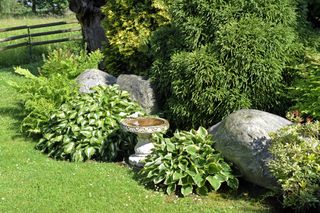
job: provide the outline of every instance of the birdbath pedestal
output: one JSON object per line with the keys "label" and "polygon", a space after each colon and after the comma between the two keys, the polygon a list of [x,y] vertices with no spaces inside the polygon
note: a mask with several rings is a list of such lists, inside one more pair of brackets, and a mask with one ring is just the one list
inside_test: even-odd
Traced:
{"label": "birdbath pedestal", "polygon": [[121,121],[120,125],[123,130],[137,134],[137,139],[138,141],[135,147],[134,146],[135,153],[129,157],[129,163],[134,166],[139,167],[143,167],[144,165],[143,160],[151,153],[154,146],[152,142],[152,133],[161,132],[165,132],[169,127],[169,122],[166,120],[161,118],[141,117],[136,118],[128,118]]}

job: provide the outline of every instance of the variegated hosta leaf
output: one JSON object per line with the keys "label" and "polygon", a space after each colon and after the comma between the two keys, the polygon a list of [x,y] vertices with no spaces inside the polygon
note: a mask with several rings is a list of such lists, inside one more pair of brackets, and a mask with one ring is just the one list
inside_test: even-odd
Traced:
{"label": "variegated hosta leaf", "polygon": [[172,138],[165,138],[159,134],[153,135],[155,147],[151,155],[147,156],[146,163],[139,173],[143,176],[142,181],[146,183],[152,183],[157,186],[165,188],[165,192],[169,194],[176,190],[181,189],[181,194],[184,196],[190,195],[194,190],[197,194],[203,195],[207,194],[210,189],[218,190],[223,182],[227,182],[227,184],[230,188],[234,189],[238,187],[238,180],[232,175],[230,166],[225,162],[221,156],[221,154],[214,150],[212,146],[213,144],[212,138],[204,128],[200,127],[198,130],[184,131],[177,131]]}
{"label": "variegated hosta leaf", "polygon": [[119,91],[117,87],[113,86],[107,86],[105,87],[97,87],[93,89],[97,91],[89,94],[79,95],[74,97],[62,105],[58,111],[51,115],[48,125],[43,130],[45,140],[42,140],[37,147],[42,150],[49,153],[56,158],[64,159],[68,159],[72,161],[83,161],[94,158],[97,159],[111,161],[117,158],[119,152],[128,156],[133,148],[135,141],[134,136],[121,131],[119,125],[119,121],[124,117],[134,113],[145,114],[136,103],[132,102],[127,94]]}

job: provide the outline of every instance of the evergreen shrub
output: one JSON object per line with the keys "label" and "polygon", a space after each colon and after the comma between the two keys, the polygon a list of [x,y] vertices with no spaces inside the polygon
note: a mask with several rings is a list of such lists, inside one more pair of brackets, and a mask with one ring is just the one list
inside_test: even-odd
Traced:
{"label": "evergreen shrub", "polygon": [[160,26],[165,24],[169,19],[166,4],[164,4],[163,0],[148,0],[144,1],[128,0],[116,0],[114,1],[107,1],[103,9],[106,16],[103,23],[106,30],[106,35],[109,42],[106,46],[104,51],[105,57],[105,66],[109,73],[116,75],[123,73],[133,73],[147,75],[146,71],[149,67],[151,63],[151,58],[148,52],[148,41],[153,31]]}
{"label": "evergreen shrub", "polygon": [[286,83],[282,81],[287,65],[292,63],[301,51],[298,39],[298,34],[295,30],[297,26],[297,2],[289,0],[278,0],[268,1],[256,0],[252,1],[238,0],[224,1],[194,0],[177,0],[171,2],[169,9],[172,20],[166,32],[175,31],[181,36],[173,38],[177,45],[172,45],[173,41],[168,41],[167,45],[172,46],[173,51],[163,48],[164,38],[169,37],[160,29],[154,33],[151,47],[158,47],[157,52],[153,51],[155,59],[150,72],[163,99],[166,115],[181,128],[195,127],[201,125],[207,126],[213,124],[231,112],[241,108],[254,108],[278,113],[285,100],[283,89]]}
{"label": "evergreen shrub", "polygon": [[293,102],[293,107],[292,105],[291,110],[296,110],[300,112],[303,117],[307,117],[309,116],[315,119],[320,120],[320,104],[319,106],[320,100],[320,53],[310,50],[306,53],[305,62],[296,67],[297,73],[292,85],[289,89],[289,94]]}

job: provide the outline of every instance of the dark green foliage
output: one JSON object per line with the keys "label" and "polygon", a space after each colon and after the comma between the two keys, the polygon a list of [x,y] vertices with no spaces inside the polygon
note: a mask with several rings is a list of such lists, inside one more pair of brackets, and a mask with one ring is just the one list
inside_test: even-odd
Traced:
{"label": "dark green foliage", "polygon": [[44,12],[48,14],[49,13],[55,14],[58,15],[63,15],[63,14],[68,7],[68,0],[21,0],[22,3],[27,7],[31,7],[33,13]]}
{"label": "dark green foliage", "polygon": [[43,137],[36,146],[36,148],[56,159],[60,159],[74,161],[83,161],[93,159],[111,161],[127,156],[133,149],[135,139],[132,135],[124,133],[120,130],[119,121],[136,112],[142,112],[141,108],[131,100],[127,92],[118,90],[117,86],[108,86],[106,87],[98,87],[94,93],[78,95],[74,97],[64,104],[55,112],[51,116],[47,125],[42,127]]}
{"label": "dark green foliage", "polygon": [[238,186],[238,180],[232,175],[230,166],[225,162],[220,153],[219,153],[212,148],[213,140],[204,128],[200,127],[197,131],[193,130],[187,131],[176,132],[172,138],[165,138],[161,135],[155,135],[155,147],[151,155],[147,157],[145,166],[143,168],[140,173],[143,177],[142,181],[148,184],[150,183],[164,189],[167,194],[171,194],[173,192],[180,192],[184,197],[190,194],[194,191],[198,194],[205,195],[212,189],[216,191],[219,189],[222,183],[226,182],[228,186],[235,190]]}
{"label": "dark green foliage", "polygon": [[168,21],[169,19],[168,15],[166,11],[166,6],[162,0],[149,0],[143,1],[121,0],[117,0],[115,1],[107,1],[103,9],[106,16],[105,20],[103,24],[105,28],[109,43],[106,47],[104,53],[106,57],[105,66],[109,73],[116,75],[123,73],[133,73],[146,75],[152,59],[148,53],[148,40],[154,30]]}
{"label": "dark green foliage", "polygon": [[270,150],[273,155],[274,159],[269,162],[269,167],[281,186],[283,195],[283,205],[287,207],[291,207],[297,210],[304,211],[311,207],[320,207],[320,126],[320,122],[310,123],[310,124],[290,126],[282,129],[272,135],[272,144]]}
{"label": "dark green foliage", "polygon": [[222,116],[231,113],[234,109],[238,109],[250,106],[250,102],[247,96],[241,94],[239,89],[230,87],[230,85],[238,76],[225,70],[214,56],[212,52],[208,52],[208,48],[204,48],[191,52],[181,52],[172,56],[170,70],[174,70],[176,72],[170,72],[170,78],[175,79],[171,85],[172,95],[168,98],[169,112],[168,114],[170,119],[175,121],[180,126],[187,126],[186,121],[190,122],[190,124],[200,124],[205,125],[208,123],[213,123]]}
{"label": "dark green foliage", "polygon": [[320,119],[320,59],[320,53],[314,52],[309,50],[306,54],[305,62],[296,67],[297,71],[296,78],[293,83],[289,90],[289,94],[292,100],[294,105],[290,110],[297,110],[302,113],[303,117],[310,116],[318,120]]}
{"label": "dark green foliage", "polygon": [[25,10],[25,9],[22,4],[19,3],[15,0],[1,0],[0,3],[0,17],[4,15],[9,15],[15,13],[21,12]]}
{"label": "dark green foliage", "polygon": [[65,48],[61,48],[51,51],[45,59],[44,57],[44,65],[41,67],[40,72],[41,75],[48,77],[58,74],[64,75],[69,79],[73,79],[83,72],[87,69],[91,69],[96,68],[97,70],[99,62],[103,59],[102,53],[98,50],[87,54],[86,51],[81,50],[79,52]]}
{"label": "dark green foliage", "polygon": [[[182,128],[192,127],[202,125],[207,126],[213,124],[229,113],[240,108],[255,108],[270,111],[278,111],[284,102],[283,91],[284,85],[283,78],[287,65],[291,63],[300,52],[300,46],[297,39],[298,35],[295,31],[296,23],[296,2],[288,0],[261,1],[263,0],[247,1],[232,0],[227,2],[223,1],[193,0],[178,0],[172,2],[169,8],[172,16],[172,23],[167,28],[167,32],[174,31],[177,36],[171,41],[166,42],[167,35],[161,30],[156,31],[152,40],[152,47],[157,47],[157,52],[153,51],[155,59],[151,70],[151,74],[164,102],[165,109],[168,117]],[[170,50],[166,49],[166,45]]]}

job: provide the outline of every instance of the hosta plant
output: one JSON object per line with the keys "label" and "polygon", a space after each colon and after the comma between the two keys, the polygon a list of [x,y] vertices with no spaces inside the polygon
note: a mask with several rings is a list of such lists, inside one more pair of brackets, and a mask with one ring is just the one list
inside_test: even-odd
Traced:
{"label": "hosta plant", "polygon": [[135,139],[132,135],[122,132],[119,127],[119,120],[139,111],[142,115],[142,109],[134,102],[130,98],[128,92],[118,90],[117,86],[107,86],[105,87],[97,87],[95,93],[77,95],[67,102],[63,104],[57,112],[51,115],[48,125],[44,126],[43,131],[43,137],[36,146],[36,148],[46,153],[51,157],[58,159],[74,161],[83,161],[91,159],[110,161],[116,160],[127,155],[132,149],[134,145]]}
{"label": "hosta plant", "polygon": [[271,135],[272,139],[272,143],[270,150],[273,155],[273,159],[269,163],[270,170],[277,179],[281,186],[283,197],[283,202],[284,206],[293,208],[296,210],[304,211],[311,207],[320,208],[320,129],[320,125],[319,121],[314,123],[309,123],[302,125],[300,124],[286,127]]}
{"label": "hosta plant", "polygon": [[238,186],[238,180],[233,176],[229,164],[225,162],[220,153],[219,153],[212,148],[213,140],[204,128],[200,127],[197,131],[193,130],[189,131],[177,131],[172,138],[165,138],[160,135],[154,135],[155,147],[151,155],[146,158],[146,163],[144,167],[139,173],[143,176],[142,181],[147,184],[151,184],[164,189],[167,194],[174,192],[181,193],[184,197],[195,191],[197,194],[204,195],[208,193],[211,189],[218,190],[222,183],[226,182],[228,186],[235,190]]}

